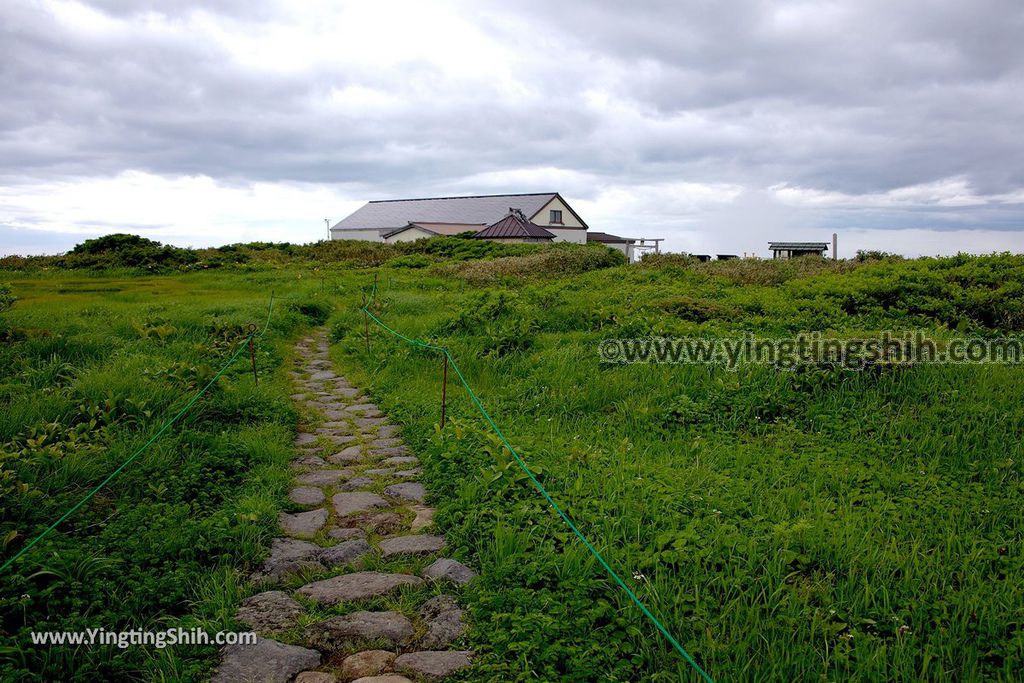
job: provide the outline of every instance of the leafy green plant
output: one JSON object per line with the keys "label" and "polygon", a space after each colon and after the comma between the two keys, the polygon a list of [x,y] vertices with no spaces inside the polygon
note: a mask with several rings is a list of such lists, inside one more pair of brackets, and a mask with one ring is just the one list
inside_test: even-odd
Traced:
{"label": "leafy green plant", "polygon": [[13,306],[16,299],[10,290],[9,286],[0,283],[0,313],[2,313]]}

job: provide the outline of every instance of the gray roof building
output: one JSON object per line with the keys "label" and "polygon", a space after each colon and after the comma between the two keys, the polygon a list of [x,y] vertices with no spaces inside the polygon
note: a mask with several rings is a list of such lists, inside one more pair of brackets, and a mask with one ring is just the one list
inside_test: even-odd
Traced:
{"label": "gray roof building", "polygon": [[[506,216],[512,208],[521,210],[528,221],[548,227],[552,226],[585,232],[587,228],[586,224],[557,192],[512,194],[371,201],[333,226],[330,231],[335,239],[346,238],[346,233],[363,234],[374,231],[381,235],[407,226],[411,223],[426,224],[461,224],[492,225]],[[546,206],[551,210],[539,218]],[[563,219],[562,209],[568,212]],[[574,221],[567,220],[570,215]]]}

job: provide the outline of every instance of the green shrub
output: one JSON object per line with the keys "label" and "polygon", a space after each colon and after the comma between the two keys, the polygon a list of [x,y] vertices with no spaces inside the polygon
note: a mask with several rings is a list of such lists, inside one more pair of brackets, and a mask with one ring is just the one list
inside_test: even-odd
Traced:
{"label": "green shrub", "polygon": [[501,257],[493,259],[446,265],[440,268],[440,272],[456,275],[474,283],[485,283],[505,279],[521,279],[561,277],[579,274],[594,270],[613,267],[625,264],[625,256],[621,252],[598,245],[585,246],[560,243],[525,255]]}
{"label": "green shrub", "polygon": [[708,299],[698,299],[686,296],[677,296],[662,301],[659,305],[665,312],[680,319],[699,323],[715,319],[726,319],[734,317],[738,314],[737,310],[720,304]]}
{"label": "green shrub", "polygon": [[12,307],[16,299],[11,292],[9,287],[3,284],[0,284],[0,313]]}
{"label": "green shrub", "polygon": [[431,265],[432,260],[424,254],[410,254],[389,260],[385,265],[396,268],[419,269]]}
{"label": "green shrub", "polygon": [[118,268],[135,268],[159,272],[178,269],[195,263],[200,259],[194,250],[162,245],[158,242],[135,235],[123,234],[112,234],[106,236],[86,241],[78,245],[63,257],[58,258],[58,264],[70,268],[111,269]]}
{"label": "green shrub", "polygon": [[310,324],[319,325],[323,324],[329,317],[333,308],[327,301],[306,301],[304,302],[297,302],[289,304],[289,308],[303,316]]}

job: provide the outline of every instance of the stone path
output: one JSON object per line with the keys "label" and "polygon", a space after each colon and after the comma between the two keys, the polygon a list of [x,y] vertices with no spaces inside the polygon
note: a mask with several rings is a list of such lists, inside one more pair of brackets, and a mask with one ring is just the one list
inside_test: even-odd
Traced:
{"label": "stone path", "polygon": [[467,628],[457,601],[443,591],[471,582],[475,575],[469,567],[443,556],[445,537],[431,532],[433,509],[427,506],[428,493],[416,478],[422,473],[418,461],[401,440],[398,429],[357,389],[333,372],[324,331],[299,342],[297,367],[291,372],[298,391],[292,397],[307,414],[321,414],[324,422],[301,430],[296,440],[295,479],[289,494],[291,511],[280,514],[282,536],[273,540],[267,560],[253,578],[262,591],[244,600],[235,617],[261,636],[257,645],[226,646],[212,683],[404,683],[439,680],[470,665],[472,653],[454,647]]}

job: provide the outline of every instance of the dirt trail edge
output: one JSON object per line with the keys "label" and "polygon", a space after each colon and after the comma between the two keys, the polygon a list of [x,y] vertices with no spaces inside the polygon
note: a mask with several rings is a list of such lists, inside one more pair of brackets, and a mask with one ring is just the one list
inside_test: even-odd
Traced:
{"label": "dirt trail edge", "polygon": [[299,341],[296,367],[291,373],[298,390],[292,397],[303,408],[304,422],[320,425],[301,429],[296,440],[295,479],[289,495],[293,511],[280,514],[281,537],[275,538],[263,567],[251,578],[263,591],[244,600],[236,616],[260,636],[257,644],[226,646],[212,683],[336,683],[403,683],[439,680],[471,665],[471,651],[450,649],[467,628],[456,600],[441,590],[469,582],[476,575],[468,566],[441,556],[447,543],[443,536],[431,532],[433,509],[425,505],[427,493],[418,479],[422,468],[398,435],[398,429],[361,392],[332,370],[325,331]]}

